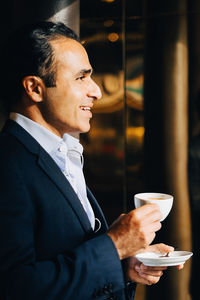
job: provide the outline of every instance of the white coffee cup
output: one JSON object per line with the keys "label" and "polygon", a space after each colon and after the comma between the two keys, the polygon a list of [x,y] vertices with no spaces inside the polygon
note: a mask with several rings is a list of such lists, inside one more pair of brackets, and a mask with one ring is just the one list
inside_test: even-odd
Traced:
{"label": "white coffee cup", "polygon": [[159,193],[151,193],[148,192],[144,193],[139,193],[135,195],[134,194],[134,199],[135,207],[137,208],[143,205],[151,203],[156,203],[159,207],[163,217],[162,217],[161,221],[163,221],[168,215],[171,210],[173,203],[173,196],[167,194]]}

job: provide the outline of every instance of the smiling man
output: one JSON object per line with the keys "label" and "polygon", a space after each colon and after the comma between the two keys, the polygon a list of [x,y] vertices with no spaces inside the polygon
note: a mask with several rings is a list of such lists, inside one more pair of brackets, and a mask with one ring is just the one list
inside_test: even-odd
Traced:
{"label": "smiling man", "polygon": [[[105,218],[93,195],[86,185],[82,169],[82,155],[83,149],[78,139],[80,133],[84,133],[90,131],[91,110],[95,101],[101,98],[101,91],[92,78],[92,69],[86,51],[73,31],[61,23],[42,22],[27,26],[12,34],[4,45],[2,52],[1,81],[1,100],[10,115],[0,135],[0,235],[1,239],[0,256],[0,291],[1,299],[40,300],[63,300],[116,299],[120,300],[133,299],[135,292],[135,283],[152,284],[157,283],[165,268],[147,267],[137,261],[134,257],[138,252],[146,250],[155,237],[155,232],[161,228],[161,213],[156,205],[147,205],[120,216],[109,229]],[[171,252],[174,248],[164,245],[158,245],[151,249],[163,252]]]}

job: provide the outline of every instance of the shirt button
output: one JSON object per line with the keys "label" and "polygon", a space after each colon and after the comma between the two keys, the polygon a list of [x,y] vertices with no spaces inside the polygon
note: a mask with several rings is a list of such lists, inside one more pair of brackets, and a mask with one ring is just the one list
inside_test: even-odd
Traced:
{"label": "shirt button", "polygon": [[65,145],[61,145],[59,148],[59,151],[62,152],[66,152],[66,148]]}

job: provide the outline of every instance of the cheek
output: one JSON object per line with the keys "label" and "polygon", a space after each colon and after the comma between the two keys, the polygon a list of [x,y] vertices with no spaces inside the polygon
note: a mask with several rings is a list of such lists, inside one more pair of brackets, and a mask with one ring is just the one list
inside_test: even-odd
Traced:
{"label": "cheek", "polygon": [[60,86],[54,90],[50,90],[48,94],[47,93],[48,103],[50,110],[56,114],[64,117],[66,116],[72,118],[73,118],[80,113],[79,112],[80,107],[83,97],[79,87],[75,86],[71,87],[73,86],[67,85],[69,86]]}
{"label": "cheek", "polygon": [[58,115],[63,118],[63,119],[67,121],[67,120],[71,122],[79,117],[79,110],[80,110],[79,106],[73,98],[73,102],[69,97],[63,97],[61,101],[58,103],[56,103],[55,111],[57,111],[57,115]]}

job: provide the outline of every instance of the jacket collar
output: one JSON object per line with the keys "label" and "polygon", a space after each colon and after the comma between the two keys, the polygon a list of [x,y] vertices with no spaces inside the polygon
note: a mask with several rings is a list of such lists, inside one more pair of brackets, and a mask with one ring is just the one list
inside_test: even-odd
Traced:
{"label": "jacket collar", "polygon": [[70,184],[57,165],[51,157],[29,133],[18,124],[14,121],[8,120],[2,129],[2,133],[6,132],[16,137],[28,150],[30,152],[34,154],[38,157],[38,164],[54,183],[62,193],[70,204],[72,208],[77,216],[83,228],[87,233],[91,234],[93,231],[90,222],[84,209],[83,208],[81,203],[73,189]]}

